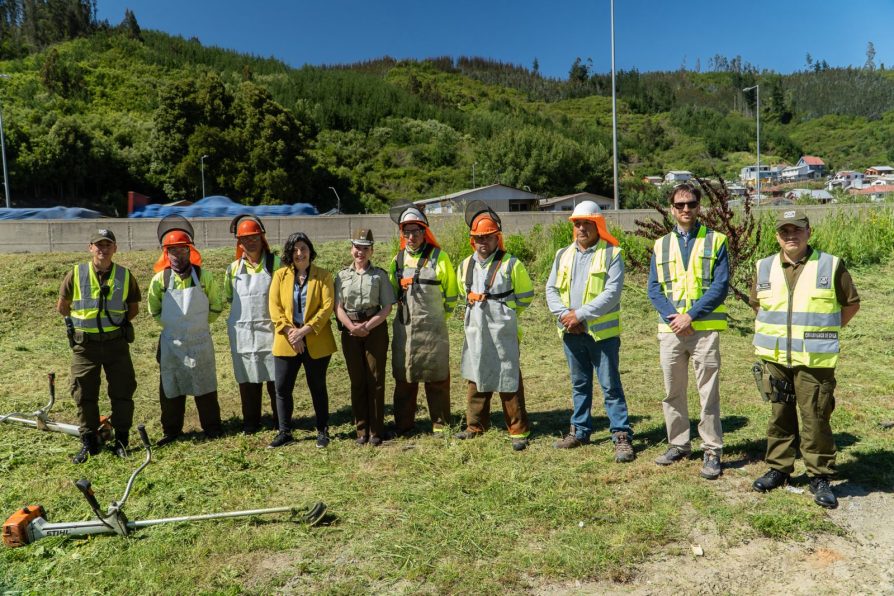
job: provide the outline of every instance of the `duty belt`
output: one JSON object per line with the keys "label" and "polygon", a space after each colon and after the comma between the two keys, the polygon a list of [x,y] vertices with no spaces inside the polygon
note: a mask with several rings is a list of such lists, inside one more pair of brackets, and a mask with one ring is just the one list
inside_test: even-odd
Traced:
{"label": "duty belt", "polygon": [[124,337],[123,329],[119,328],[112,331],[92,333],[84,332],[83,335],[86,341],[93,342],[110,341]]}
{"label": "duty belt", "polygon": [[345,311],[348,318],[353,322],[363,322],[368,320],[381,310],[380,306],[376,306],[363,310],[355,311],[347,310]]}

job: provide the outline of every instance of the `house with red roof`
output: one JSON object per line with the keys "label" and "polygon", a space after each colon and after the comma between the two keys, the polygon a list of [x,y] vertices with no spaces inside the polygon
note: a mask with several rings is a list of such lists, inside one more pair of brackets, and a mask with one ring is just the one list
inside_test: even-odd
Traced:
{"label": "house with red roof", "polygon": [[782,172],[781,177],[783,183],[803,180],[818,179],[824,176],[825,172],[825,164],[821,158],[814,156],[805,155],[800,158],[796,165],[785,168]]}

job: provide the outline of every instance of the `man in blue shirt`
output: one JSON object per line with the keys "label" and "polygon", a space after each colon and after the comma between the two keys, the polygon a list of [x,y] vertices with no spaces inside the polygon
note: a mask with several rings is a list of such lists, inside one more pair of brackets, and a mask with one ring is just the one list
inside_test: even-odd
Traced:
{"label": "man in blue shirt", "polygon": [[659,352],[665,387],[663,406],[669,446],[666,452],[655,460],[657,465],[668,465],[690,456],[691,450],[687,395],[689,361],[693,363],[701,407],[699,429],[704,455],[700,476],[707,479],[717,479],[721,473],[720,461],[723,443],[720,412],[719,373],[720,364],[719,331],[727,329],[726,310],[723,304],[728,292],[729,270],[726,236],[703,225],[698,220],[702,192],[699,187],[687,183],[676,186],[670,193],[670,203],[676,224],[672,232],[656,240],[650,265],[648,297],[659,314]]}

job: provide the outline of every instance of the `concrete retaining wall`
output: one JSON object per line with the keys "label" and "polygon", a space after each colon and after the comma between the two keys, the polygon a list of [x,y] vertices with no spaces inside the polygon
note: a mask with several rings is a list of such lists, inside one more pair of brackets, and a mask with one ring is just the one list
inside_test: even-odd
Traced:
{"label": "concrete retaining wall", "polygon": [[[159,219],[126,219],[104,218],[93,220],[30,220],[0,221],[0,253],[76,252],[84,250],[92,233],[99,228],[109,228],[115,233],[120,251],[158,248],[156,230]],[[384,240],[396,236],[397,228],[387,215],[341,215],[337,216],[285,217],[264,217],[268,240],[273,245],[282,245],[290,233],[303,230],[315,243],[348,239],[353,228],[371,228],[377,240]],[[233,240],[229,232],[230,218],[202,218],[192,220],[196,235],[195,241],[198,247],[232,246]],[[568,212],[519,212],[501,214],[504,231],[508,234],[529,232],[537,223],[547,227],[557,221],[567,221]],[[623,210],[603,212],[609,223],[626,231],[635,230],[635,220],[651,218],[657,214],[654,210]],[[833,205],[799,207],[805,210],[812,221],[819,221],[828,213],[838,210],[854,212],[879,205]],[[461,216],[431,216],[432,225],[436,228],[453,219],[458,220]]]}

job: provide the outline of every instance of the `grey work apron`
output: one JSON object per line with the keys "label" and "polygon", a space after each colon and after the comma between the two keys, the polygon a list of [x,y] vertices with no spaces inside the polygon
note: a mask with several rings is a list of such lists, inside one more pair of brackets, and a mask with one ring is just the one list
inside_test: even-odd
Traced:
{"label": "grey work apron", "polygon": [[172,398],[187,395],[203,395],[217,390],[217,384],[214,349],[208,320],[209,310],[209,301],[200,284],[194,268],[191,271],[193,286],[185,289],[174,289],[175,276],[173,272],[163,297],[160,317],[162,328],[160,339],[160,367],[162,384],[166,396]]}
{"label": "grey work apron", "polygon": [[[392,372],[396,380],[406,382],[431,382],[442,381],[449,378],[449,341],[444,306],[444,298],[436,272],[439,249],[433,249],[431,256],[419,270],[417,281],[408,287],[403,294],[402,303],[397,304],[397,312],[393,324],[393,345]],[[417,271],[415,266],[404,268],[403,277],[415,277]]]}
{"label": "grey work apron", "polygon": [[274,328],[269,312],[269,290],[272,278],[265,268],[255,274],[247,274],[245,261],[241,258],[239,266],[233,277],[233,299],[227,325],[235,378],[238,383],[260,383],[274,380],[274,360],[272,354],[272,348],[274,337]]}
{"label": "grey work apron", "polygon": [[[505,302],[512,295],[497,299],[491,299],[465,306],[465,334],[461,362],[462,378],[475,382],[479,392],[500,392],[513,393],[518,390],[519,372],[519,350],[517,316],[515,310],[507,306]],[[505,261],[497,271],[490,289],[484,286],[489,267],[481,268],[473,255],[473,278],[471,291],[477,293],[502,294],[513,291],[511,273],[515,258],[510,256],[509,268]],[[464,275],[469,262],[465,260],[460,268]]]}

